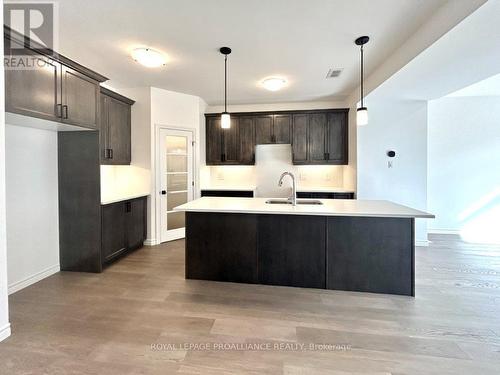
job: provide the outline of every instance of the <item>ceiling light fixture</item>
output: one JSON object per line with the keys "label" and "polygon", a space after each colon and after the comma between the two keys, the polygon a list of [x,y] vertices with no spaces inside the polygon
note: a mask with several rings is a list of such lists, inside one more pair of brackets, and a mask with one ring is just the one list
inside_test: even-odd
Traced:
{"label": "ceiling light fixture", "polygon": [[220,49],[220,53],[224,55],[224,108],[224,112],[222,112],[221,117],[221,128],[225,129],[229,129],[231,126],[231,122],[230,115],[227,111],[227,56],[231,53],[231,49],[228,47],[223,47],[221,48]]}
{"label": "ceiling light fixture", "polygon": [[360,63],[361,71],[361,106],[357,110],[357,126],[368,125],[368,111],[364,104],[364,54],[363,47],[369,40],[369,36],[361,36],[354,41],[356,45],[360,46],[361,58],[361,65]]}
{"label": "ceiling light fixture", "polygon": [[166,58],[163,54],[158,51],[154,50],[150,48],[137,48],[132,51],[132,58],[137,62],[144,66],[151,68],[159,67],[166,65]]}
{"label": "ceiling light fixture", "polygon": [[274,77],[269,77],[271,78],[267,78],[262,81],[262,84],[264,88],[270,91],[277,91],[281,89],[286,86],[287,82],[284,78]]}

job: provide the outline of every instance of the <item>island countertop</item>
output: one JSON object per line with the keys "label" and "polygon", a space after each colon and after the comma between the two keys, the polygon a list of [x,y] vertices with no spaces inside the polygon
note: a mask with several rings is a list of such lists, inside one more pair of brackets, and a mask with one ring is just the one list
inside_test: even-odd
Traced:
{"label": "island countertop", "polygon": [[415,218],[434,218],[435,216],[429,213],[384,200],[318,199],[324,204],[320,205],[300,205],[294,206],[286,204],[266,204],[267,198],[244,198],[222,197],[203,197],[174,208],[175,211],[231,213],[268,214],[303,215],[332,216],[382,217]]}

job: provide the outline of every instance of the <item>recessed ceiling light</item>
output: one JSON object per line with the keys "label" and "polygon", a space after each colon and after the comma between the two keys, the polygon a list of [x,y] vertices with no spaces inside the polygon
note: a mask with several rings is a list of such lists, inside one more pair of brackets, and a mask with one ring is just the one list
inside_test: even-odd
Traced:
{"label": "recessed ceiling light", "polygon": [[287,82],[284,78],[275,77],[271,77],[263,80],[262,83],[263,87],[270,91],[277,91],[281,89],[285,86],[286,86]]}
{"label": "recessed ceiling light", "polygon": [[150,48],[137,48],[132,51],[132,58],[139,63],[147,67],[152,68],[161,66],[166,65],[167,59],[163,54],[158,51],[154,50]]}

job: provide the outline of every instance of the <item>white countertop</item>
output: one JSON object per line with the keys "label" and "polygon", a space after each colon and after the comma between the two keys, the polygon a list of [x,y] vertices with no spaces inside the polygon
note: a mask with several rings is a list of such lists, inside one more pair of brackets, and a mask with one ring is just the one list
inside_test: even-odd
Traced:
{"label": "white countertop", "polygon": [[147,196],[151,195],[150,194],[149,192],[139,192],[137,193],[119,193],[111,195],[102,196],[101,199],[101,205],[104,205],[118,202],[132,199]]}
{"label": "white countertop", "polygon": [[205,212],[238,213],[261,214],[286,214],[307,215],[330,216],[346,216],[379,217],[422,218],[434,218],[434,215],[388,201],[380,200],[348,200],[320,199],[323,205],[299,205],[295,206],[284,204],[267,204],[265,203],[268,198],[239,198],[217,197],[205,197],[191,201],[174,209],[178,211]]}

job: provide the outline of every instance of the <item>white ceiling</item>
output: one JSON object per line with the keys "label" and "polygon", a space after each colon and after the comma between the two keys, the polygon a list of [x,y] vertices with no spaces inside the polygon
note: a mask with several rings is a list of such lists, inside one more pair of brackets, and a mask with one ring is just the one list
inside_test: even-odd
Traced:
{"label": "white ceiling", "polygon": [[[367,97],[369,101],[383,100],[389,97],[410,100],[431,100],[443,97],[500,73],[500,29],[499,25],[500,15],[500,0],[489,0],[476,10],[376,89]],[[479,88],[485,91],[485,84],[479,84],[473,88],[478,92]],[[496,79],[497,84],[500,83],[500,79]]]}
{"label": "white ceiling", "polygon": [[[439,7],[448,0],[255,0],[148,0],[65,0],[59,2],[59,49],[61,53],[109,77],[109,84],[115,88],[152,86],[200,96],[210,105],[221,104],[223,97],[223,58],[218,52],[219,47],[226,45],[234,49],[229,58],[229,103],[263,103],[320,100],[342,100],[359,85],[359,49],[352,42],[360,35],[368,35],[372,38],[365,50],[367,75],[383,62]],[[170,61],[166,67],[158,69],[147,69],[134,62],[129,55],[131,49],[138,46],[147,46],[166,52]],[[260,79],[277,74],[286,76],[290,82],[289,87],[279,92],[268,92],[257,86]],[[340,78],[325,79],[329,68],[344,68]]]}
{"label": "white ceiling", "polygon": [[458,97],[481,96],[500,96],[500,73],[491,77],[471,85],[447,95],[449,97]]}

